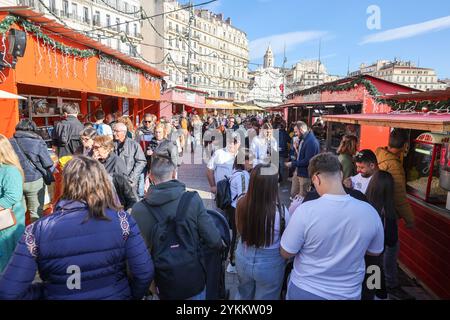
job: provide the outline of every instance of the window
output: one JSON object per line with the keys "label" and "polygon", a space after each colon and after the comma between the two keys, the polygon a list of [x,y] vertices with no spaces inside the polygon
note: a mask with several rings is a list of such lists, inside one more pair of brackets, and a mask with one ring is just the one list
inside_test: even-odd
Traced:
{"label": "window", "polygon": [[134,24],[134,36],[137,37],[139,36],[138,31],[138,25],[136,24]]}
{"label": "window", "polygon": [[87,7],[83,7],[83,22],[88,24],[90,23],[89,16],[89,9]]}
{"label": "window", "polygon": [[172,22],[169,22],[169,29],[171,32],[172,28]]}
{"label": "window", "polygon": [[49,8],[52,13],[56,13],[56,5],[55,0],[49,0]]}
{"label": "window", "polygon": [[108,13],[106,16],[106,25],[109,29],[111,26],[111,17]]}
{"label": "window", "polygon": [[179,26],[177,23],[175,28],[176,32],[179,32]]}
{"label": "window", "polygon": [[76,3],[72,3],[72,16],[75,20],[78,16],[78,10],[77,6],[78,7]]}
{"label": "window", "polygon": [[125,25],[125,32],[126,34],[130,34],[130,24],[128,21]]}
{"label": "window", "polygon": [[93,25],[96,26],[100,26],[100,13],[99,11],[95,11],[95,14],[93,18]]}
{"label": "window", "polygon": [[120,18],[116,18],[116,25],[115,29],[116,31],[120,31],[121,27],[120,29]]}
{"label": "window", "polygon": [[68,17],[69,17],[69,2],[66,0],[64,0],[63,3],[63,8],[62,12],[63,16]]}

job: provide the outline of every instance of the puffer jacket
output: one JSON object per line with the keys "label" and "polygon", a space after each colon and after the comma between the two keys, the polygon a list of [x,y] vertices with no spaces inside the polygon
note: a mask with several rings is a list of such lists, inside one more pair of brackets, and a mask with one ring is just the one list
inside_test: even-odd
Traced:
{"label": "puffer jacket", "polygon": [[23,131],[16,131],[13,138],[10,141],[19,159],[25,175],[25,182],[31,182],[41,179],[42,175],[38,168],[42,170],[51,168],[54,164],[47,149],[47,146],[43,139],[37,134],[33,132]]}
{"label": "puffer jacket", "polygon": [[[108,209],[106,211],[109,221],[91,218],[87,220],[88,208],[85,203],[64,200],[59,202],[53,214],[27,227],[6,270],[0,279],[0,299],[90,300],[98,300],[104,299],[115,300],[141,299],[147,292],[154,275],[154,266],[135,221],[129,214]],[[38,270],[43,283],[31,285]],[[131,276],[127,277],[127,267]]]}
{"label": "puffer jacket", "polygon": [[407,200],[406,186],[406,182],[404,169],[400,158],[388,151],[387,148],[378,148],[375,153],[378,161],[379,169],[386,171],[391,174],[394,180],[394,202],[397,214],[399,217],[404,219],[407,224],[411,224],[414,223],[414,214]]}
{"label": "puffer jacket", "polygon": [[140,176],[147,164],[147,161],[144,153],[140,145],[136,141],[129,138],[126,138],[122,144],[115,140],[115,152],[118,156],[124,160],[126,167],[126,174],[133,183],[134,186],[137,185]]}

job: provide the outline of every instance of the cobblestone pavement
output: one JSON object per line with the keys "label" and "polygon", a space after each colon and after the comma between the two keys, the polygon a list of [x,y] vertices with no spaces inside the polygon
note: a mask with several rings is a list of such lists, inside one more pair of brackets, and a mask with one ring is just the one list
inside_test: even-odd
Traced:
{"label": "cobblestone pavement", "polygon": [[[215,209],[215,205],[213,195],[208,191],[210,190],[206,175],[206,164],[184,164],[179,168],[178,179],[187,185],[189,191],[197,191],[203,200],[207,209]],[[410,277],[400,269],[400,273],[399,276],[402,287],[410,294],[420,300],[429,300],[434,298],[420,286],[416,281],[416,280]],[[230,292],[230,300],[235,297],[237,292],[238,280],[235,274],[226,273],[225,281],[226,287]],[[280,200],[287,206],[289,205],[290,187],[290,182],[286,181],[280,185]]]}

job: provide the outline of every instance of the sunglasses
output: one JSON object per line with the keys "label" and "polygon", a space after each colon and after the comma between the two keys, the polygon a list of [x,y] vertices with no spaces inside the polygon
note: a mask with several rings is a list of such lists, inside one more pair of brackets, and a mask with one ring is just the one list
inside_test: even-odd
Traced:
{"label": "sunglasses", "polygon": [[152,123],[152,121],[144,121],[144,123]]}

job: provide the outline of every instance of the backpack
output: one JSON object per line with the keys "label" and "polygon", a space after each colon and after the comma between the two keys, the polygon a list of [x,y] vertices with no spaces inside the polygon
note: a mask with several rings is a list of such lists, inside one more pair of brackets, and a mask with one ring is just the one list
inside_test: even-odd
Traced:
{"label": "backpack", "polygon": [[215,199],[216,201],[216,205],[219,209],[224,210],[228,209],[231,205],[232,202],[231,195],[230,179],[229,178],[225,176],[225,179],[221,180],[217,183],[217,190]]}
{"label": "backpack", "polygon": [[202,292],[205,288],[206,282],[206,272],[199,253],[200,247],[199,243],[196,243],[193,233],[186,221],[186,213],[195,192],[185,192],[180,200],[175,217],[167,216],[160,207],[154,207],[143,201],[157,222],[152,230],[151,245],[151,253],[155,268],[155,281],[160,299],[165,300],[184,300]]}

